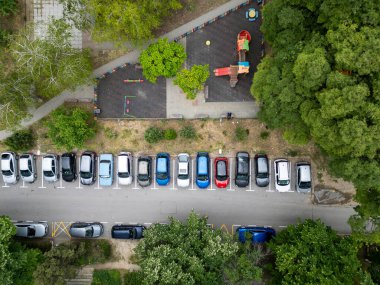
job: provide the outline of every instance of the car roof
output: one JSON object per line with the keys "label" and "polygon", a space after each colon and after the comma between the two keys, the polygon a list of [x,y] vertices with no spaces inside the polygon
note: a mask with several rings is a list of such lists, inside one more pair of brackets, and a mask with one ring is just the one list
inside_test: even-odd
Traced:
{"label": "car roof", "polygon": [[281,180],[288,180],[289,178],[288,165],[288,161],[286,160],[279,160],[281,161],[276,161],[278,169],[278,173],[280,181]]}
{"label": "car roof", "polygon": [[188,162],[179,162],[178,165],[178,170],[179,174],[188,174]]}
{"label": "car roof", "polygon": [[227,165],[226,161],[222,160],[219,160],[217,163],[217,174],[221,176],[226,176],[227,174]]}
{"label": "car roof", "polygon": [[159,157],[157,160],[157,171],[160,172],[167,172],[167,158],[163,157]]}
{"label": "car roof", "polygon": [[237,163],[238,164],[237,167],[239,173],[243,173],[248,174],[249,172],[249,160],[245,160],[248,159],[248,156],[238,156]]}
{"label": "car roof", "polygon": [[10,161],[12,160],[8,159],[2,159],[1,162],[1,169],[4,170],[10,170]]}
{"label": "car roof", "polygon": [[311,181],[311,170],[310,165],[305,165],[305,164],[303,165],[299,165],[298,167],[300,170],[300,180],[303,181],[307,182]]}
{"label": "car roof", "polygon": [[42,167],[44,171],[51,171],[52,169],[52,165],[53,157],[46,157],[46,155],[43,159],[42,163]]}
{"label": "car roof", "polygon": [[87,172],[90,171],[91,163],[91,156],[88,154],[86,154],[81,156],[81,163],[80,167],[81,171]]}
{"label": "car roof", "polygon": [[78,236],[83,236],[83,237],[85,236],[86,228],[88,226],[79,228],[74,227],[70,228],[70,234]]}
{"label": "car roof", "polygon": [[199,156],[201,157],[198,157],[198,174],[208,174],[208,164],[207,157],[203,156]]}
{"label": "car roof", "polygon": [[144,160],[140,160],[138,164],[138,170],[139,174],[148,174],[148,161]]}
{"label": "car roof", "polygon": [[268,162],[267,158],[263,156],[259,156],[257,159],[257,172],[260,173],[267,173],[268,171]]}
{"label": "car roof", "polygon": [[109,174],[111,162],[107,160],[108,161],[104,161],[104,160],[100,162],[99,167],[99,173],[100,175]]}
{"label": "car roof", "polygon": [[29,169],[28,164],[29,158],[20,158],[19,161],[20,166],[20,170],[27,170]]}
{"label": "car roof", "polygon": [[127,154],[123,153],[118,156],[118,171],[121,172],[129,172],[128,165],[128,158],[129,156]]}

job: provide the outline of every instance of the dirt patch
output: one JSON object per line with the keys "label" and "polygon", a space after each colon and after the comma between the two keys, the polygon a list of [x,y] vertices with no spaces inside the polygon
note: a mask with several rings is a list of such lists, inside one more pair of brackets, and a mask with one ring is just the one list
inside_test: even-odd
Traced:
{"label": "dirt patch", "polygon": [[315,185],[314,190],[314,201],[312,201],[316,204],[325,205],[346,205],[350,203],[350,204],[355,205],[355,204],[356,203],[352,202],[352,197],[353,196],[348,193],[343,193],[343,192],[336,189],[319,184],[320,185]]}
{"label": "dirt patch", "polygon": [[116,261],[108,262],[101,264],[90,265],[95,269],[123,269],[131,271],[140,270],[139,266],[131,262],[131,257],[133,253],[134,248],[137,246],[138,242],[137,240],[117,240],[111,239],[113,240],[109,240],[114,250],[114,256],[116,257]]}

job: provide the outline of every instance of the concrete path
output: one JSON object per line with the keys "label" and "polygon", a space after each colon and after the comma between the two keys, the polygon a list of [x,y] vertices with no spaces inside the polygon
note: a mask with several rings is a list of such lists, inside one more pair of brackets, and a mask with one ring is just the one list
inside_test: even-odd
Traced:
{"label": "concrete path", "polygon": [[[236,112],[241,109],[241,116],[237,116],[243,118],[256,116],[257,108],[254,103],[205,103],[201,106],[193,107],[188,109],[183,106],[188,106],[193,104],[191,101],[183,100],[182,101],[183,105],[176,103],[176,100],[181,100],[175,92],[179,90],[171,87],[171,97],[171,101],[168,105],[167,117],[170,118],[172,114],[177,114],[176,109],[182,112],[189,111],[184,115],[188,118],[195,118],[200,113],[207,111],[211,118],[214,114],[217,119],[220,113],[225,111]],[[44,117],[64,103],[65,100],[74,99],[93,98],[93,87],[89,86],[79,87],[76,91],[65,91],[60,94],[32,112],[32,118],[22,121],[21,126],[27,127]],[[189,22],[162,36],[172,40],[179,36],[229,10],[247,1],[245,0],[232,0],[215,9]],[[93,76],[97,77],[127,62],[132,63],[136,63],[140,54],[140,50],[134,50],[129,53],[114,60],[100,67],[93,71]],[[0,131],[0,140],[3,140],[11,135],[11,131]],[[171,79],[168,83],[172,85]]]}

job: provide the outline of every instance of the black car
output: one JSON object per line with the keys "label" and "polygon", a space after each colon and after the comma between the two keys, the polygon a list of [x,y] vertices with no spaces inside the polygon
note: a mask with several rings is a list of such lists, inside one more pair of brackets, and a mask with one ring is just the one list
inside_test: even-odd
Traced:
{"label": "black car", "polygon": [[248,152],[238,152],[236,155],[236,165],[235,180],[235,184],[239,187],[246,187],[249,185],[250,177],[250,157]]}
{"label": "black car", "polygon": [[141,156],[138,158],[137,167],[138,172],[137,175],[137,180],[140,186],[145,187],[150,185],[152,181],[152,158],[149,156]]}
{"label": "black car", "polygon": [[139,239],[143,238],[143,232],[146,228],[144,226],[140,225],[114,225],[112,228],[111,232],[112,238],[121,239]]}
{"label": "black car", "polygon": [[71,182],[77,179],[76,160],[76,154],[72,152],[68,153],[66,153],[62,154],[61,158],[62,178],[63,180],[67,182]]}
{"label": "black car", "polygon": [[269,165],[267,155],[263,154],[258,154],[254,156],[255,170],[255,177],[257,186],[261,187],[265,187],[269,185]]}

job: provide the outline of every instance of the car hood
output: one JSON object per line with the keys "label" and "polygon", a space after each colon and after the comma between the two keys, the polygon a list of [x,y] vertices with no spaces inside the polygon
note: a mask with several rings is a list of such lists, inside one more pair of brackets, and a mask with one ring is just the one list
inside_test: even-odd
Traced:
{"label": "car hood", "polygon": [[45,225],[41,224],[36,224],[35,227],[35,237],[44,237],[47,233],[45,231],[46,228]]}
{"label": "car hood", "polygon": [[11,176],[7,176],[3,175],[3,179],[5,183],[10,184],[15,184],[17,181],[16,177],[13,173]]}
{"label": "car hood", "polygon": [[118,183],[121,185],[130,185],[132,182],[132,177],[130,176],[126,178],[124,178],[118,177]]}
{"label": "car hood", "polygon": [[156,178],[156,181],[158,185],[163,186],[167,185],[170,181],[170,179],[168,178],[164,179],[160,179]]}
{"label": "car hood", "polygon": [[102,235],[103,231],[103,229],[101,225],[93,225],[93,231],[94,229],[93,236],[94,237],[98,237]]}
{"label": "car hood", "polygon": [[288,185],[277,185],[276,183],[276,190],[280,192],[289,192],[291,188],[290,186],[290,182]]}
{"label": "car hood", "polygon": [[247,187],[249,184],[249,179],[236,179],[235,182],[238,187]]}
{"label": "car hood", "polygon": [[31,175],[26,177],[24,176],[22,176],[22,180],[26,182],[34,182],[34,177],[35,176]]}
{"label": "car hood", "polygon": [[92,178],[83,178],[81,177],[80,179],[82,184],[85,185],[91,185],[93,182]]}
{"label": "car hood", "polygon": [[188,187],[190,183],[190,179],[188,178],[186,179],[177,179],[177,183],[178,187]]}
{"label": "car hood", "polygon": [[99,182],[101,186],[111,186],[112,184],[112,178],[107,178],[99,177]]}
{"label": "car hood", "polygon": [[261,187],[264,187],[268,185],[269,183],[269,178],[256,178],[256,184]]}
{"label": "car hood", "polygon": [[210,182],[209,178],[208,180],[203,181],[197,180],[196,183],[197,184],[199,188],[207,188],[209,186]]}
{"label": "car hood", "polygon": [[45,181],[49,182],[53,182],[57,181],[57,177],[55,176],[50,177],[44,176]]}

